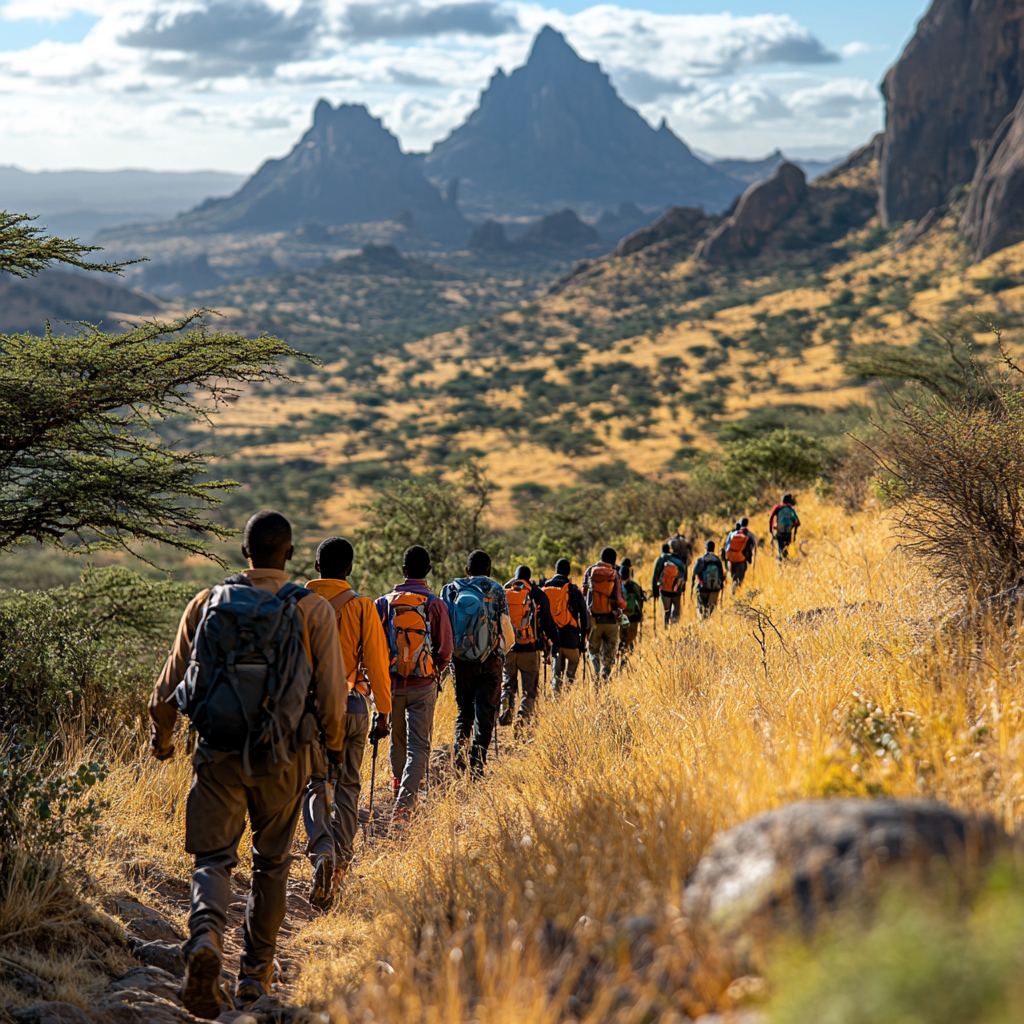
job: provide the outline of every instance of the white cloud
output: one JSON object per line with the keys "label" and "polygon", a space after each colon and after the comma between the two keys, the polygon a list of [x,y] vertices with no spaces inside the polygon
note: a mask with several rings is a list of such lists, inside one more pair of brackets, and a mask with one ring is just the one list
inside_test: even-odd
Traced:
{"label": "white cloud", "polygon": [[[45,16],[59,19],[78,11],[100,18],[79,44],[45,42],[26,50],[0,54],[0,92],[19,99],[0,105],[0,130],[7,142],[5,158],[27,166],[97,166],[220,167],[248,172],[266,157],[286,151],[307,123],[316,98],[366,103],[410,150],[426,149],[463,120],[498,65],[510,71],[525,60],[533,35],[546,23],[560,29],[584,58],[599,61],[623,95],[656,124],[663,116],[688,141],[710,151],[754,154],[768,149],[818,145],[841,151],[860,143],[881,122],[878,92],[866,81],[841,77],[841,59],[866,52],[856,41],[832,52],[788,15],[668,15],[601,5],[570,15],[530,2],[392,0],[46,0]],[[0,9],[3,18],[40,18],[40,0],[9,0]]]}

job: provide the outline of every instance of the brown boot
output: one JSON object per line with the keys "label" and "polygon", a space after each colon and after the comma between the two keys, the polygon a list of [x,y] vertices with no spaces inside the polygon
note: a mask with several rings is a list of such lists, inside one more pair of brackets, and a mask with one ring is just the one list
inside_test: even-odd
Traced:
{"label": "brown boot", "polygon": [[274,976],[275,964],[273,960],[252,966],[246,960],[244,956],[240,965],[239,978],[235,993],[235,1009],[244,1010],[263,996],[270,994]]}
{"label": "brown boot", "polygon": [[309,902],[313,908],[323,913],[329,912],[333,904],[334,896],[332,881],[335,865],[333,855],[324,853],[317,856],[314,862],[313,873],[313,883],[310,891]]}
{"label": "brown boot", "polygon": [[213,933],[207,931],[192,939],[187,957],[185,980],[181,996],[183,1005],[193,1016],[213,1020],[224,1010],[220,984],[223,955],[220,938]]}

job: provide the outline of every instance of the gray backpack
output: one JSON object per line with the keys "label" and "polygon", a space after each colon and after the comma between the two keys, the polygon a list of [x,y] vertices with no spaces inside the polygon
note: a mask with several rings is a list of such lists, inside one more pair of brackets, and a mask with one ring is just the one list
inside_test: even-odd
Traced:
{"label": "gray backpack", "polygon": [[251,775],[250,754],[268,752],[273,763],[290,764],[300,723],[306,710],[312,673],[302,642],[303,628],[296,602],[311,592],[297,584],[286,584],[276,595],[254,586],[246,576],[238,575],[213,588],[194,636],[191,661],[184,677],[170,698],[195,726],[203,743],[213,750],[241,753],[245,774]]}

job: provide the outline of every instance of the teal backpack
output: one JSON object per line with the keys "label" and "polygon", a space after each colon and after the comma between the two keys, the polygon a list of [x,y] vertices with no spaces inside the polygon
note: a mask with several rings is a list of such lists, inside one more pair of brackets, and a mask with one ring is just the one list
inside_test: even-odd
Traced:
{"label": "teal backpack", "polygon": [[798,522],[798,517],[794,508],[789,505],[784,505],[778,510],[776,521],[776,532],[780,535],[785,535],[789,534]]}
{"label": "teal backpack", "polygon": [[452,628],[454,644],[454,657],[464,661],[483,661],[498,647],[500,635],[499,606],[496,593],[505,594],[500,585],[485,577],[457,579],[445,586],[441,595],[447,606]]}
{"label": "teal backpack", "polygon": [[721,562],[717,560],[705,565],[703,572],[703,580],[700,589],[707,591],[719,591],[723,589],[723,576]]}

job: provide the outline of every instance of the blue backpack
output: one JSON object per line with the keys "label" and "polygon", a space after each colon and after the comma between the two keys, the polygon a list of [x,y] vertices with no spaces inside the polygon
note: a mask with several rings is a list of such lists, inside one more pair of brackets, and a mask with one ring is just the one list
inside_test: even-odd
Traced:
{"label": "blue backpack", "polygon": [[313,673],[302,643],[303,626],[295,605],[311,591],[296,584],[286,584],[276,595],[254,586],[245,575],[230,577],[212,589],[193,641],[191,660],[183,679],[169,699],[193,722],[203,743],[213,750],[242,753],[244,773],[251,775],[250,755],[254,752],[269,753],[273,763],[291,764],[290,751],[296,749],[296,736],[306,708]]}
{"label": "blue backpack", "polygon": [[447,585],[442,592],[450,617],[454,641],[454,656],[464,661],[483,661],[498,647],[500,635],[500,614],[497,593],[504,593],[500,585],[485,577],[456,579]]}
{"label": "blue backpack", "polygon": [[793,507],[789,505],[783,505],[778,511],[776,519],[776,531],[778,535],[787,535],[791,533],[793,528],[798,521],[797,513]]}

